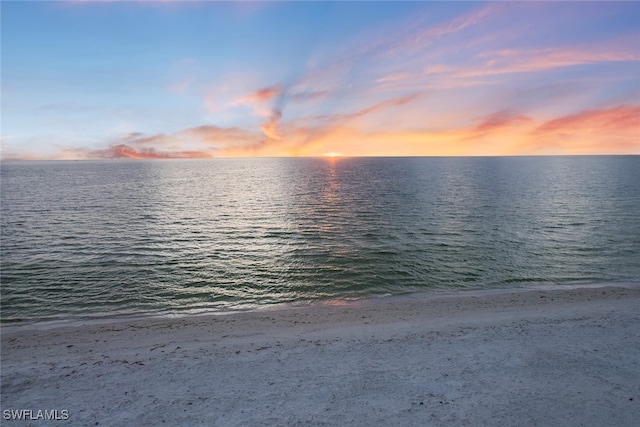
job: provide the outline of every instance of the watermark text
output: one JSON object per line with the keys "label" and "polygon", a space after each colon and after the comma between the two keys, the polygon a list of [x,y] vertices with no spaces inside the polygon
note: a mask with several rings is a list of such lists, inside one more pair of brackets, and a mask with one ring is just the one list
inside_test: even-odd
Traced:
{"label": "watermark text", "polygon": [[2,413],[3,419],[8,420],[69,420],[69,411],[66,409],[59,410],[55,409],[49,410],[17,409],[18,410],[11,409],[5,409]]}

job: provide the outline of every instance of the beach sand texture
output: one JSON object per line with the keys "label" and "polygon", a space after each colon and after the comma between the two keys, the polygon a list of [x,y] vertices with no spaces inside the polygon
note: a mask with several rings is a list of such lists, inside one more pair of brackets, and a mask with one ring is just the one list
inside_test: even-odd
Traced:
{"label": "beach sand texture", "polygon": [[[333,301],[297,307],[282,307],[229,314],[163,318],[113,319],[70,325],[58,324],[2,327],[2,425],[145,426],[318,426],[479,426],[638,426],[640,422],[640,286],[632,284],[568,289],[508,290],[432,295],[420,294],[355,301]],[[5,420],[6,410],[68,410],[67,421]]]}

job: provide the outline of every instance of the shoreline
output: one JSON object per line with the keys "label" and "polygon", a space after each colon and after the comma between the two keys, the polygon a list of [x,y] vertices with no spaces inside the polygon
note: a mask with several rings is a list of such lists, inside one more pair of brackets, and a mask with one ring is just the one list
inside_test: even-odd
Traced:
{"label": "shoreline", "polygon": [[160,313],[151,311],[146,312],[85,315],[36,319],[7,320],[0,322],[0,327],[3,331],[53,329],[60,327],[83,327],[87,325],[116,323],[133,321],[148,320],[174,319],[225,316],[246,313],[320,306],[346,302],[352,303],[371,302],[408,298],[428,299],[446,297],[485,296],[498,295],[504,293],[514,293],[534,291],[557,291],[583,289],[596,289],[608,287],[614,287],[627,288],[640,287],[640,279],[622,279],[614,281],[586,282],[582,283],[566,284],[543,283],[518,287],[510,286],[501,286],[490,288],[445,290],[441,289],[418,291],[411,291],[399,294],[385,294],[357,297],[316,299],[261,305],[254,304],[237,308],[208,308]]}
{"label": "shoreline", "polygon": [[[345,301],[323,301],[301,306],[267,307],[256,310],[219,314],[111,319],[46,327],[2,326],[2,409],[68,410],[68,425],[271,425],[387,425],[391,422],[401,425],[631,425],[640,415],[640,285],[631,282],[545,289],[497,289],[430,294],[423,293]],[[52,421],[4,420],[7,425],[51,425]]]}

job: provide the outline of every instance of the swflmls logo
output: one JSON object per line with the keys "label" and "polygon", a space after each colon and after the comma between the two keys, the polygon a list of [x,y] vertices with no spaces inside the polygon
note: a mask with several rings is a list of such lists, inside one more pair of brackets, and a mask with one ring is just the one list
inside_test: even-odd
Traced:
{"label": "swflmls logo", "polygon": [[3,418],[6,420],[69,420],[69,414],[68,410],[38,410],[22,409],[20,410],[3,410]]}

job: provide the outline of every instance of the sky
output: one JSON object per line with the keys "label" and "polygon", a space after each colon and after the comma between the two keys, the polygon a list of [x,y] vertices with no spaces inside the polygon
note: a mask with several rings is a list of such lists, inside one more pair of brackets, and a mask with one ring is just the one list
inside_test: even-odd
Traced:
{"label": "sky", "polygon": [[640,2],[383,2],[113,1],[1,1],[1,98],[0,159],[180,158],[286,156],[465,156],[611,154],[640,154]]}

